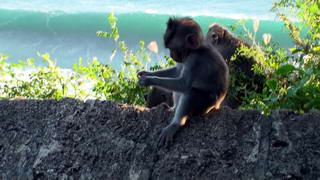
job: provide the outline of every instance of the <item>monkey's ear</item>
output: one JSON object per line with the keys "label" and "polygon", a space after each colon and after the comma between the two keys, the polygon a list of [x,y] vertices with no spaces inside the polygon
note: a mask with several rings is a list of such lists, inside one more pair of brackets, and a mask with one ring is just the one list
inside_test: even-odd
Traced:
{"label": "monkey's ear", "polygon": [[188,48],[193,49],[197,49],[199,48],[201,44],[200,39],[197,35],[198,34],[189,34],[187,35],[185,40]]}
{"label": "monkey's ear", "polygon": [[167,27],[168,29],[172,29],[172,28],[174,24],[174,20],[175,22],[174,18],[170,17],[167,23]]}
{"label": "monkey's ear", "polygon": [[225,38],[226,33],[227,35],[226,29],[222,29],[222,32],[221,37]]}

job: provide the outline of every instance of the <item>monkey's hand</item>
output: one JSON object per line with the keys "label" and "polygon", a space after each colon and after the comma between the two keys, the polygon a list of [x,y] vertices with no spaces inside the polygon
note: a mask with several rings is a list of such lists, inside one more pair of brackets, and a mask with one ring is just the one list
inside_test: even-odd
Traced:
{"label": "monkey's hand", "polygon": [[146,71],[142,70],[144,71],[139,71],[137,74],[139,78],[143,76],[147,76],[151,74],[149,71]]}
{"label": "monkey's hand", "polygon": [[177,124],[171,123],[173,124],[170,124],[164,128],[163,128],[158,141],[158,147],[159,147],[163,146],[167,148],[168,147],[172,144],[173,138],[174,136],[180,128],[181,127]]}
{"label": "monkey's hand", "polygon": [[139,85],[146,86],[150,86],[150,84],[152,77],[148,76],[140,76],[138,82]]}

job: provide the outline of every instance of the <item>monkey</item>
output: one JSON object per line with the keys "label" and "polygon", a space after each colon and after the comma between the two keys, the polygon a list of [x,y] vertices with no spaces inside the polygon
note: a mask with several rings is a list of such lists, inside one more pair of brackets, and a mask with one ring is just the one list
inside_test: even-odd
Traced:
{"label": "monkey", "polygon": [[241,46],[250,47],[250,45],[245,41],[238,38],[232,34],[230,33],[228,29],[216,23],[213,23],[209,28],[206,36],[206,40],[218,50],[224,58],[226,62],[229,66],[235,65],[239,69],[248,76],[251,77],[253,76],[253,71],[251,70],[253,63],[254,65],[254,61],[252,58],[244,57],[240,56],[236,58],[242,58],[244,59],[234,61],[234,62],[231,61],[231,57],[235,55],[237,49],[241,47]]}
{"label": "monkey", "polygon": [[[251,68],[254,63],[254,61],[245,57],[240,57],[245,60],[239,60],[243,63],[239,65],[239,61],[233,62],[231,61],[231,57],[235,55],[237,49],[242,46],[251,47],[248,43],[238,38],[233,35],[224,27],[215,23],[210,26],[205,39],[211,45],[215,47],[219,51],[230,68],[230,73],[233,74],[235,68],[239,68],[241,72],[244,72],[246,76],[250,78],[254,76],[253,72]],[[151,89],[149,98],[146,101],[149,107],[154,107],[160,104],[169,102],[172,97],[172,93],[159,90],[157,87]],[[222,103],[222,105],[228,106],[233,109],[237,108],[241,104],[241,100],[237,100],[228,96]]]}
{"label": "monkey", "polygon": [[176,65],[169,68],[151,72],[149,71],[138,71],[138,84],[144,86],[153,86],[162,88],[173,92],[174,110],[174,115],[170,124],[163,128],[158,140],[158,146],[163,146],[168,147],[172,142],[175,134],[183,127],[190,116],[195,115],[203,115],[214,109],[219,109],[221,103],[227,94],[229,74],[228,66],[219,52],[213,47],[206,44],[201,28],[198,23],[191,18],[187,17],[181,18],[175,18],[171,17],[167,22],[167,27],[163,37],[165,48],[169,49],[171,58],[176,62]]}
{"label": "monkey", "polygon": [[[241,46],[250,47],[249,43],[236,37],[226,28],[214,22],[209,28],[205,39],[207,43],[215,47],[221,54],[229,67],[231,77],[234,87],[239,87],[244,86],[238,83],[246,83],[246,90],[254,90],[257,92],[262,92],[264,85],[265,76],[258,75],[253,72],[252,68],[255,63],[255,58],[238,55],[237,56],[235,61],[231,61],[231,57],[237,53],[237,49],[241,47]],[[170,99],[172,99],[172,93],[168,92],[164,92],[160,90],[156,87],[153,87],[150,92],[151,94],[147,100],[148,107],[154,107],[160,104],[170,102]],[[239,107],[243,102],[243,98],[245,95],[244,90],[236,91],[235,88],[230,88],[232,89],[224,100],[221,105],[231,107],[229,108],[235,109]],[[245,80],[238,78],[245,76]],[[240,74],[244,76],[237,76]],[[158,103],[151,103],[156,102]]]}
{"label": "monkey", "polygon": [[228,106],[233,109],[237,108],[243,103],[245,95],[245,90],[253,90],[257,92],[262,92],[264,86],[264,82],[265,78],[261,75],[257,74],[252,70],[253,66],[256,62],[253,57],[249,57],[241,55],[237,55],[235,60],[233,62],[231,59],[237,52],[237,51],[241,46],[250,47],[249,43],[234,36],[228,29],[214,22],[209,28],[206,37],[206,41],[217,49],[221,54],[224,58],[229,68],[231,76],[231,86],[236,87],[241,87],[245,82],[245,89],[239,91],[238,89],[234,88],[230,88],[229,93],[222,104]]}

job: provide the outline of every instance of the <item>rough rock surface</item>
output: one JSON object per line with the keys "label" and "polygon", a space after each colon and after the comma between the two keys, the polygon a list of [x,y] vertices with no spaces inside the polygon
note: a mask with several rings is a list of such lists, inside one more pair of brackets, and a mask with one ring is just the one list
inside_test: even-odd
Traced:
{"label": "rough rock surface", "polygon": [[224,108],[213,112],[205,117],[193,117],[186,126],[177,135],[173,146],[168,149],[156,147],[156,142],[159,132],[170,120],[173,113],[163,108],[149,109],[118,104],[113,102],[105,101],[91,100],[84,102],[72,99],[65,99],[60,101],[52,100],[0,100],[0,179],[5,180],[59,179],[64,180],[119,179],[141,180],[154,179],[220,179],[224,180],[235,179],[301,179],[320,180],[320,113],[316,112],[300,115],[287,110],[275,111],[269,116],[264,116],[254,110],[241,111]]}

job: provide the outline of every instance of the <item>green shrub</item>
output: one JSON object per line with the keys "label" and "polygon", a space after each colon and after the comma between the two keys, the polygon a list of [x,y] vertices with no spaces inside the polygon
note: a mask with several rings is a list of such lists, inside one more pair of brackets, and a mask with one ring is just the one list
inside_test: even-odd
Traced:
{"label": "green shrub", "polygon": [[[2,75],[6,76],[1,81],[1,96],[9,98],[21,97],[32,98],[51,98],[51,97],[59,99],[65,96],[65,85],[64,78],[59,71],[60,69],[56,67],[50,59],[49,54],[41,55],[46,62],[47,60],[48,66],[46,67],[37,67],[37,70],[33,70],[28,72],[18,72],[24,67],[34,67],[33,59],[29,59],[25,62],[21,62],[18,64],[8,64],[4,61],[1,62],[2,66]],[[8,56],[2,56],[2,59],[5,60]]]}
{"label": "green shrub", "polygon": [[[113,39],[115,43],[115,47],[110,58],[111,61],[116,53],[122,53],[124,58],[121,63],[121,69],[117,70],[108,64],[104,64],[94,58],[87,64],[83,65],[83,60],[81,57],[78,63],[73,65],[73,70],[64,72],[61,68],[57,67],[54,61],[50,59],[50,54],[38,54],[47,64],[47,66],[36,66],[33,59],[28,59],[19,63],[6,63],[8,55],[0,55],[0,98],[33,98],[42,99],[49,98],[60,99],[65,97],[69,97],[81,99],[94,98],[105,100],[110,100],[122,103],[137,105],[144,105],[144,94],[148,92],[149,88],[142,87],[137,84],[137,72],[148,67],[151,60],[149,55],[145,48],[145,45],[143,41],[138,42],[140,47],[137,51],[130,50],[127,46],[124,41],[119,41],[120,37],[117,25],[117,19],[112,12],[108,17],[108,21],[111,28],[110,32],[97,31],[97,36]],[[153,70],[166,67],[173,63],[172,59],[166,57],[166,62],[149,67]]]}
{"label": "green shrub", "polygon": [[[313,109],[320,110],[320,26],[320,5],[317,1],[309,0],[282,0],[274,5],[273,10],[284,23],[285,27],[289,30],[290,37],[295,41],[295,47],[289,49],[289,52],[277,46],[276,43],[266,43],[256,44],[253,38],[253,48],[242,47],[237,54],[251,56],[255,57],[257,63],[254,68],[256,73],[261,73],[267,77],[266,83],[262,93],[250,92],[250,95],[246,97],[248,103],[241,108],[256,108],[267,114],[271,109],[292,109],[298,112],[303,113]],[[293,23],[289,20],[290,12],[297,13],[298,22]],[[303,28],[307,28],[307,36],[303,37],[301,36]],[[287,14],[279,13],[281,12],[288,12]],[[289,8],[291,11],[284,11]]]}

